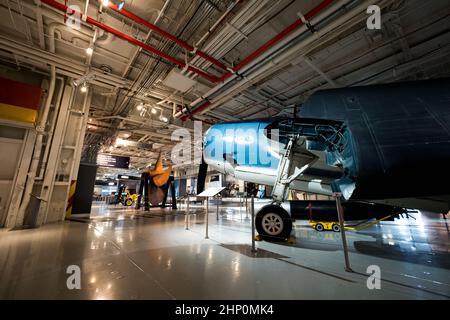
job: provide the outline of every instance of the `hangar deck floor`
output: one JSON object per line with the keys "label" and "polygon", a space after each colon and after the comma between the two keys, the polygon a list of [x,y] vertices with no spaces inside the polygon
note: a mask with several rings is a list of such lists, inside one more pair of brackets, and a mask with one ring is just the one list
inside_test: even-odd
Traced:
{"label": "hangar deck floor", "polygon": [[[339,233],[326,232],[318,233],[305,222],[296,223],[297,244],[293,245],[257,242],[258,254],[254,258],[249,248],[251,241],[250,220],[243,209],[224,207],[220,213],[220,220],[216,221],[215,208],[210,208],[209,239],[205,239],[204,209],[196,208],[198,214],[192,215],[189,230],[185,230],[185,219],[182,209],[175,215],[168,210],[152,209],[148,214],[119,206],[96,206],[92,220],[84,222],[68,221],[31,230],[0,231],[0,299],[254,299],[450,299],[450,255],[449,230],[445,220],[419,213],[414,215],[417,220],[403,219],[392,222],[385,222],[357,232],[347,232],[351,264],[355,273],[344,272],[342,245]],[[81,269],[81,290],[68,290],[66,284],[67,276],[66,270],[69,265],[78,265]],[[365,271],[370,264],[381,268],[381,290],[369,290],[366,284],[368,276]]]}

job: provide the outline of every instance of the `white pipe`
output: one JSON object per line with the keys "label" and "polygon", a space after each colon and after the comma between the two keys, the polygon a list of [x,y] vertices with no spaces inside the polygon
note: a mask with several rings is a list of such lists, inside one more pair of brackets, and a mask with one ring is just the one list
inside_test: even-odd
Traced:
{"label": "white pipe", "polygon": [[39,44],[41,49],[45,49],[45,43],[44,28],[42,12],[41,8],[41,4],[40,0],[36,0],[34,1],[37,7],[36,10],[36,22],[38,27],[39,39]]}
{"label": "white pipe", "polygon": [[87,54],[87,52],[86,65],[90,67],[91,65],[94,52],[93,52],[95,47],[96,41],[97,40],[98,28],[94,28],[94,33],[91,41],[88,46],[92,48],[92,52],[91,54]]}
{"label": "white pipe", "polygon": [[55,53],[55,33],[58,32],[61,34],[61,31],[58,29],[64,29],[64,30],[69,32],[76,33],[80,36],[80,38],[87,41],[88,42],[90,42],[90,40],[93,35],[88,35],[82,32],[75,29],[71,28],[64,24],[59,22],[52,22],[48,25],[49,47],[49,51],[53,53]]}
{"label": "white pipe", "polygon": [[56,153],[56,157],[54,163],[54,170],[49,170],[46,174],[42,188],[41,193],[41,198],[47,203],[41,203],[39,215],[43,214],[43,218],[41,219],[40,224],[43,224],[47,222],[47,216],[49,207],[48,203],[51,197],[56,179],[55,180],[57,169],[57,164],[60,163],[60,159],[62,148],[64,144],[64,139],[68,126],[68,122],[70,118],[71,114],[71,110],[75,97],[76,91],[74,87],[73,83],[71,83],[71,94],[64,119],[58,119],[63,122],[63,129],[59,136],[60,138],[59,144]]}
{"label": "white pipe", "polygon": [[84,13],[83,16],[84,20],[88,15],[88,10],[89,4],[89,0],[86,0]]}
{"label": "white pipe", "polygon": [[[33,48],[23,43],[19,43],[13,40],[0,35],[0,44],[3,49],[26,57],[29,59],[38,61],[47,64],[55,64],[58,70],[58,73],[67,75],[76,78],[85,74],[87,70],[86,66],[83,64],[39,49]],[[94,68],[92,69],[96,76],[97,81],[93,81],[93,83],[104,86],[103,82],[115,87],[120,87],[127,88],[131,85],[129,81],[120,77],[110,74],[106,74]]]}
{"label": "white pipe", "polygon": [[[34,180],[40,180],[42,179],[47,166],[47,162],[50,148],[52,139],[53,127],[56,123],[58,116],[59,106],[59,100],[62,94],[63,85],[65,80],[62,80],[61,85],[59,89],[58,98],[55,104],[54,118],[51,124],[49,132],[47,134],[47,140],[42,161],[39,175]],[[51,53],[55,53],[55,36],[54,36],[57,31],[57,27],[61,25],[57,23],[51,23],[49,26],[49,37],[50,35],[49,49]],[[55,68],[53,64],[51,68]],[[56,69],[55,70],[55,77],[56,75]],[[50,105],[49,108],[50,110]]]}
{"label": "white pipe", "polygon": [[[84,98],[82,108],[82,116],[80,117],[80,121],[74,134],[76,135],[76,144],[71,163],[71,167],[68,172],[70,177],[72,176],[73,167],[76,165],[79,165],[79,159],[81,155],[88,115],[88,111],[90,107],[90,104],[92,96],[92,92],[88,87],[88,91],[84,93]],[[72,102],[69,106],[68,111],[64,120],[64,129],[62,133],[62,138],[59,147],[57,151],[57,158],[56,163],[61,163],[60,159],[66,133],[68,125],[67,124],[71,116],[70,112],[72,108]],[[44,181],[49,181],[48,191],[46,192],[44,201],[49,201],[53,192],[55,184],[55,177],[56,170],[46,173],[48,175]],[[46,223],[47,221],[49,206],[45,204],[43,213],[44,215],[42,223]],[[75,97],[76,92],[76,88],[72,84],[72,91]],[[65,215],[65,210],[62,218],[63,219]],[[43,184],[43,191],[45,187]],[[70,181],[73,179],[69,179],[69,183]]]}
{"label": "white pipe", "polygon": [[56,76],[57,80],[59,80],[61,84],[58,88],[57,100],[54,106],[54,110],[52,119],[49,121],[51,121],[49,131],[47,134],[47,139],[42,162],[39,175],[37,176],[35,180],[39,180],[37,181],[43,180],[44,173],[47,166],[51,142],[53,138],[54,129],[56,124],[56,121],[58,117],[59,107],[60,109],[60,103],[64,87],[65,79],[61,77]]}
{"label": "white pipe", "polygon": [[211,26],[205,34],[195,43],[194,47],[196,48],[200,46],[200,45],[217,27],[228,15],[233,9],[241,0],[237,0],[232,4],[228,7],[228,8],[223,14],[216,22],[213,26]]}
{"label": "white pipe", "polygon": [[[135,51],[133,55],[130,59],[129,62],[125,68],[124,72],[122,74],[123,77],[127,76],[128,73],[131,66],[137,57],[141,50],[141,49],[139,46]],[[153,24],[156,25],[164,14],[165,11],[170,3],[171,0],[166,0],[155,21]],[[150,30],[147,35],[144,42],[146,42],[149,38],[152,32],[151,30]]]}
{"label": "white pipe", "polygon": [[[306,39],[274,59],[265,64],[265,65],[245,78],[244,82],[240,81],[231,88],[222,93],[219,97],[215,97],[213,103],[202,111],[200,113],[201,115],[223,103],[223,100],[228,98],[236,94],[236,90],[244,88],[245,84],[268,71],[274,66],[278,65],[281,62],[285,62],[287,58],[326,33],[333,30],[354,16],[366,11],[362,8],[367,8],[367,6],[370,1],[366,1],[356,8],[340,17],[314,34],[313,36]],[[304,25],[264,54],[241,70],[240,73],[243,73],[262,61],[272,54],[279,50],[302,33],[307,31],[307,27]],[[347,0],[331,6],[325,10],[320,14],[311,20],[312,25],[316,24],[333,13],[339,8],[352,1],[353,0]],[[200,103],[210,96],[218,91],[237,77],[236,75],[232,75],[223,83],[213,88],[202,97],[191,103],[191,107]],[[179,117],[185,112],[178,112],[174,117]]]}
{"label": "white pipe", "polygon": [[[225,25],[218,35],[213,39],[204,47],[203,51],[208,52],[211,56],[220,57],[224,55],[228,50],[232,48],[241,40],[242,36],[236,33],[229,25]],[[254,1],[247,3],[243,9],[232,19],[231,24],[239,29],[244,29],[245,32],[249,32],[253,30],[256,25],[255,21],[259,20],[257,19],[250,22],[250,18],[261,11],[271,0],[254,0]],[[200,59],[197,55],[189,63],[205,69],[211,65],[211,63]],[[262,16],[266,15],[271,9],[270,7]],[[193,72],[188,72],[186,76],[192,76]],[[202,61],[198,64],[195,64],[199,61]]]}
{"label": "white pipe", "polygon": [[56,77],[56,69],[53,64],[51,67],[51,77],[50,81],[48,94],[46,102],[39,121],[39,124],[36,128],[37,132],[37,136],[30,168],[28,173],[28,177],[23,197],[24,197],[20,206],[18,216],[25,216],[25,211],[29,204],[35,181],[36,173],[39,162],[41,157],[42,149],[42,142],[44,134],[50,107],[54,93],[55,89]]}
{"label": "white pipe", "polygon": [[97,46],[102,46],[109,45],[115,39],[115,35],[111,34],[113,33],[103,32],[103,34],[99,37],[97,38],[96,42]]}
{"label": "white pipe", "polygon": [[[256,70],[250,75],[244,77],[244,81],[241,81],[225,91],[221,93],[219,97],[215,97],[212,104],[199,113],[203,114],[225,102],[224,101],[228,99],[228,97],[236,94],[236,90],[240,92],[262,77],[267,76],[265,72],[272,72],[273,68],[282,64],[289,63],[289,60],[292,55],[296,55],[295,59],[299,57],[298,51],[311,43],[319,37],[333,30],[349,19],[351,15],[360,14],[362,10],[356,10],[348,13],[317,32],[312,36],[306,39],[275,58],[265,63],[261,68]],[[252,67],[257,63],[262,62],[259,59],[255,62],[243,69],[242,73]],[[303,29],[304,32],[306,28],[305,26],[299,29]],[[237,77],[235,76],[231,78]]]}

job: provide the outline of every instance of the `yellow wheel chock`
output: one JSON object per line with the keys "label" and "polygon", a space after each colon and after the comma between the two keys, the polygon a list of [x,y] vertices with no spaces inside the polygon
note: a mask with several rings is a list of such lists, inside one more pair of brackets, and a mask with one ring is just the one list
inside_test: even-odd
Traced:
{"label": "yellow wheel chock", "polygon": [[296,244],[296,237],[294,236],[290,236],[287,241],[288,244],[292,245]]}

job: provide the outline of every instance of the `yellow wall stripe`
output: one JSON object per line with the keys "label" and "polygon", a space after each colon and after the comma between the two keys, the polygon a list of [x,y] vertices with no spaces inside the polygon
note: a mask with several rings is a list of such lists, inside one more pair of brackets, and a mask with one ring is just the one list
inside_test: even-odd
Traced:
{"label": "yellow wall stripe", "polygon": [[29,123],[36,123],[37,111],[32,109],[1,103],[0,104],[0,118],[16,121],[26,122]]}
{"label": "yellow wall stripe", "polygon": [[68,201],[66,209],[66,219],[70,218],[71,216],[74,202],[74,198],[76,189],[76,184],[77,180],[72,180],[71,183],[69,191]]}

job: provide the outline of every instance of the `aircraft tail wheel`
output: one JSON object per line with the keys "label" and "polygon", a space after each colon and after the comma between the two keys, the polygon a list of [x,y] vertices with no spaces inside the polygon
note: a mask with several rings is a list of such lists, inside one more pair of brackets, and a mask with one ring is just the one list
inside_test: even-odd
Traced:
{"label": "aircraft tail wheel", "polygon": [[334,232],[340,232],[340,226],[337,224],[333,224],[332,228]]}
{"label": "aircraft tail wheel", "polygon": [[131,206],[133,203],[134,202],[130,199],[129,198],[126,202],[127,207],[128,206]]}
{"label": "aircraft tail wheel", "polygon": [[315,227],[315,230],[321,232],[324,230],[324,226],[320,223],[317,223]]}
{"label": "aircraft tail wheel", "polygon": [[286,241],[289,237],[291,233],[292,229],[292,220],[288,213],[281,207],[277,205],[267,205],[262,208],[257,214],[255,221],[257,231],[264,241]]}

